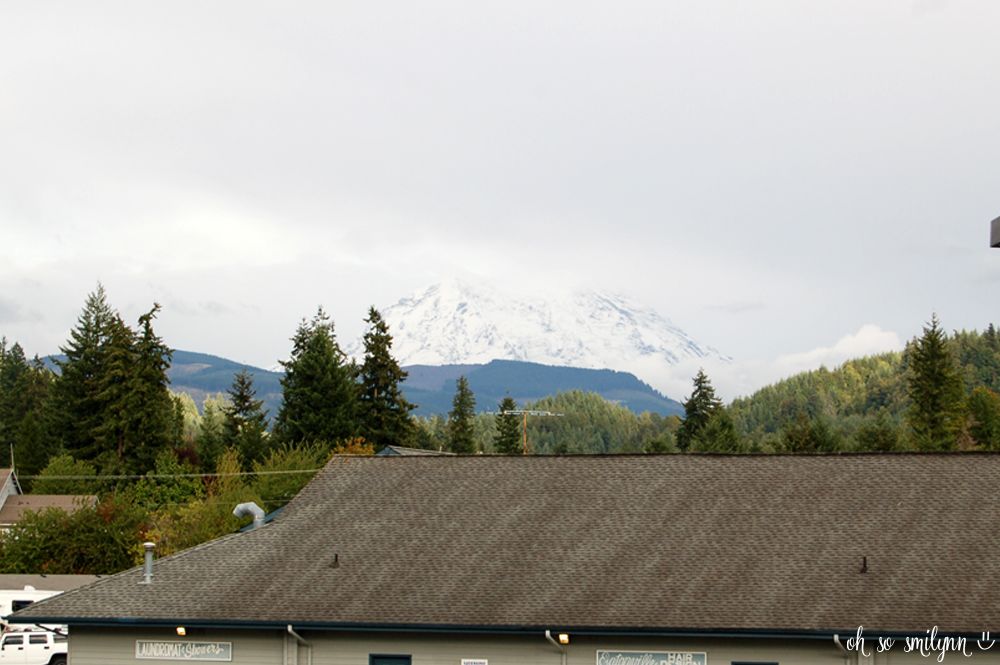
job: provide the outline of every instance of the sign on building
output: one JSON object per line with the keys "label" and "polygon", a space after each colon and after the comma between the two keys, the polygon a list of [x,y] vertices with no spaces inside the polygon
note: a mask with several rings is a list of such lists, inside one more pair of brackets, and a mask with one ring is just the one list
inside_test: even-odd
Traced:
{"label": "sign on building", "polygon": [[157,641],[136,640],[135,659],[177,660],[182,661],[217,661],[228,662],[232,661],[232,642]]}
{"label": "sign on building", "polygon": [[596,665],[707,665],[707,654],[703,652],[657,652],[635,651],[597,651]]}

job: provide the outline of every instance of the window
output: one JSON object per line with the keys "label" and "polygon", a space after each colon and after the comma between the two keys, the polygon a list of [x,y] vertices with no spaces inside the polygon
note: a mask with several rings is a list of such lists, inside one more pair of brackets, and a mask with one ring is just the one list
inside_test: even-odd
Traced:
{"label": "window", "polygon": [[10,646],[19,646],[23,645],[24,635],[8,635],[4,637],[2,644],[2,648],[6,648]]}
{"label": "window", "polygon": [[369,665],[411,665],[411,656],[407,655],[370,655],[369,660]]}
{"label": "window", "polygon": [[12,606],[12,611],[18,611],[27,607],[35,602],[31,600],[13,600],[11,604]]}
{"label": "window", "polygon": [[46,635],[42,634],[43,635],[29,635],[29,644],[47,644],[48,640]]}

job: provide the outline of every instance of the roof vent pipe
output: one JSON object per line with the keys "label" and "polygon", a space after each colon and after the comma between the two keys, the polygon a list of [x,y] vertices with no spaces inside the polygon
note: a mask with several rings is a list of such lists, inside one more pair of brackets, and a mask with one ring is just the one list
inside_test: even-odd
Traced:
{"label": "roof vent pipe", "polygon": [[156,543],[150,542],[146,542],[142,544],[145,550],[144,555],[144,573],[142,582],[139,584],[151,584],[152,580],[153,552]]}
{"label": "roof vent pipe", "polygon": [[256,529],[264,524],[265,512],[254,502],[245,502],[237,505],[233,511],[233,515],[238,518],[249,516],[253,516],[253,523],[252,528]]}

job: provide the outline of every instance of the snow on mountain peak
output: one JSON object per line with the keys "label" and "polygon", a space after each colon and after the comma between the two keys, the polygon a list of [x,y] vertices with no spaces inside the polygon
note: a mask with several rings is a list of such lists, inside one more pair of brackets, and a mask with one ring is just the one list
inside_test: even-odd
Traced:
{"label": "snow on mountain peak", "polygon": [[[402,365],[484,364],[495,359],[521,360],[551,365],[631,371],[652,365],[674,365],[686,359],[711,358],[726,361],[731,360],[710,347],[702,346],[654,310],[640,306],[621,296],[589,291],[579,291],[565,295],[507,294],[490,285],[451,279],[404,298],[382,312],[393,336],[393,354]],[[349,349],[352,356],[361,357],[362,349],[359,341]]]}

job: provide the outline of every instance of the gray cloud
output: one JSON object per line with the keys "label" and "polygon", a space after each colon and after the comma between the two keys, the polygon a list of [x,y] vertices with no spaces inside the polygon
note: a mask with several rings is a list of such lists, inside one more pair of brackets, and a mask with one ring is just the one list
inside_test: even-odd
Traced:
{"label": "gray cloud", "polygon": [[23,307],[15,301],[0,297],[0,324],[31,323],[42,321],[42,317],[40,313],[34,310]]}
{"label": "gray cloud", "polygon": [[[48,353],[71,326],[87,291],[101,278],[130,317],[159,298],[168,306],[159,319],[170,343],[266,365],[283,356],[296,321],[322,303],[333,313],[343,336],[355,335],[368,304],[385,305],[417,287],[465,272],[538,290],[564,284],[618,289],[654,306],[701,341],[737,357],[771,358],[821,347],[870,323],[907,337],[936,309],[948,327],[981,328],[995,306],[980,281],[1000,257],[985,248],[985,227],[997,213],[1000,89],[991,84],[1000,48],[993,34],[1000,6],[988,0],[946,3],[933,0],[799,4],[782,1],[606,4],[494,2],[362,3],[181,2],[166,5],[9,3],[0,8],[0,126],[5,127],[0,155],[0,285],[9,306],[46,314],[5,326],[27,346]],[[235,303],[253,303],[265,314],[249,314]]]}

